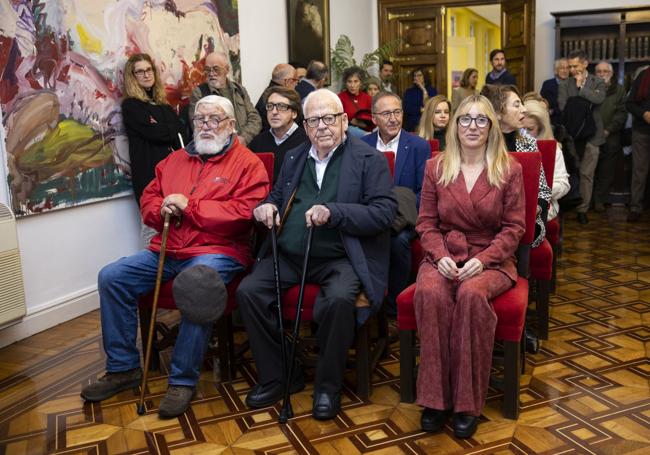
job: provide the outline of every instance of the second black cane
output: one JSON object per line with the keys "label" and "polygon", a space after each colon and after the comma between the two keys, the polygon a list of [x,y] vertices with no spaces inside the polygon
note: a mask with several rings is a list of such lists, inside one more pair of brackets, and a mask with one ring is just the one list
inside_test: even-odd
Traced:
{"label": "second black cane", "polygon": [[158,265],[152,307],[151,309],[152,313],[148,333],[147,343],[145,351],[145,355],[144,368],[142,377],[140,398],[137,408],[138,415],[145,415],[144,397],[147,380],[153,340],[159,294],[161,283],[164,264],[167,240],[170,222],[170,216],[167,212],[165,215]]}
{"label": "second black cane", "polygon": [[308,234],[303,263],[302,274],[300,284],[298,301],[296,309],[296,314],[294,323],[293,334],[291,342],[291,351],[287,370],[288,370],[284,385],[284,396],[281,410],[279,416],[279,423],[286,423],[289,418],[293,417],[293,412],[290,399],[290,389],[293,372],[296,353],[296,346],[298,342],[298,338],[306,281],[313,234],[315,228],[313,224],[308,230]]}

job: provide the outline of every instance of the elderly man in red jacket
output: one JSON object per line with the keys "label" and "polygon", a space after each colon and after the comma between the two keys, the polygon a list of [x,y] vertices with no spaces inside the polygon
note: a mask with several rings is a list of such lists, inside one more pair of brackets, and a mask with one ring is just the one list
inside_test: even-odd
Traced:
{"label": "elderly man in red jacket", "polygon": [[[178,149],[157,165],[154,179],[146,188],[141,198],[141,212],[144,223],[161,232],[164,214],[169,213],[177,219],[169,228],[163,281],[169,280],[185,270],[200,265],[213,269],[226,284],[251,262],[250,241],[253,209],[269,192],[269,179],[262,161],[238,141],[235,130],[234,109],[229,99],[212,95],[200,100],[195,107],[194,124],[194,141],[185,149]],[[105,376],[83,388],[80,396],[89,401],[102,401],[123,390],[138,386],[141,379],[140,355],[136,346],[138,297],[151,291],[154,287],[162,235],[158,234],[152,240],[148,249],[105,266],[99,273],[98,282],[104,350],[107,357]],[[183,316],[172,358],[168,390],[159,407],[159,416],[169,418],[182,414],[189,406],[199,375],[199,370],[212,329],[212,324],[198,324]]]}

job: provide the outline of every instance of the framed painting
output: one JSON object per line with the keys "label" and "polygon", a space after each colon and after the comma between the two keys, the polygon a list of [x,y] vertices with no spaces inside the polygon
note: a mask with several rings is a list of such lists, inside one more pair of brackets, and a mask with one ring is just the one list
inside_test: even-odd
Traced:
{"label": "framed painting", "polygon": [[296,62],[306,65],[312,60],[319,60],[330,66],[329,6],[329,0],[287,0],[289,52],[289,61]]}

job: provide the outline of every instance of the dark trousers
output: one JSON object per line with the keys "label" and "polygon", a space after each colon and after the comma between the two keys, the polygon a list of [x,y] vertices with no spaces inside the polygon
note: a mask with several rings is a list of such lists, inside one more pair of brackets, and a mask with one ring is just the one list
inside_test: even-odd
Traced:
{"label": "dark trousers", "polygon": [[[317,363],[314,391],[332,393],[341,390],[347,358],[347,352],[353,341],[355,333],[355,303],[360,290],[360,282],[348,259],[322,260],[311,258],[307,278],[308,283],[320,284],[321,288],[316,300],[313,313],[313,319],[318,325],[316,336],[319,349],[319,357]],[[247,331],[258,374],[258,383],[263,384],[282,380],[282,363],[277,315],[275,282],[272,256],[258,261],[252,273],[241,282],[237,291],[237,298],[243,321]],[[302,266],[297,258],[294,262],[280,255],[279,263],[282,292],[300,282]],[[290,349],[286,349],[289,356]]]}
{"label": "dark trousers", "polygon": [[395,235],[391,235],[389,275],[387,297],[386,314],[389,316],[396,316],[397,312],[396,297],[407,287],[411,271],[411,241],[415,236],[415,230],[411,227],[407,227]]}
{"label": "dark trousers", "polygon": [[622,154],[621,139],[620,133],[614,133],[607,137],[606,143],[600,146],[600,152],[596,172],[594,186],[594,195],[593,193],[594,204],[603,204],[608,203],[610,190],[615,179],[615,170],[618,157]]}

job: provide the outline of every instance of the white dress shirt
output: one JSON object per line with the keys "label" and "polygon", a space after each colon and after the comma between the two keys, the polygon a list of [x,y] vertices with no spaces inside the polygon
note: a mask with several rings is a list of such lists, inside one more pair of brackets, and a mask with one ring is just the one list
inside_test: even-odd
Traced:
{"label": "white dress shirt", "polygon": [[292,125],[287,132],[280,138],[278,138],[274,133],[272,128],[269,130],[277,146],[281,145],[284,141],[286,141],[298,128],[298,126],[294,121]]}
{"label": "white dress shirt", "polygon": [[309,151],[309,156],[314,159],[315,163],[315,169],[317,180],[317,184],[320,190],[325,171],[328,164],[332,157],[334,152],[338,146],[333,149],[328,153],[324,159],[320,159],[314,145],[312,145]]}
{"label": "white dress shirt", "polygon": [[398,146],[401,134],[401,128],[397,135],[387,143],[385,144],[382,139],[378,131],[378,137],[376,145],[376,149],[382,152],[389,151],[394,152],[396,157],[398,150]]}

